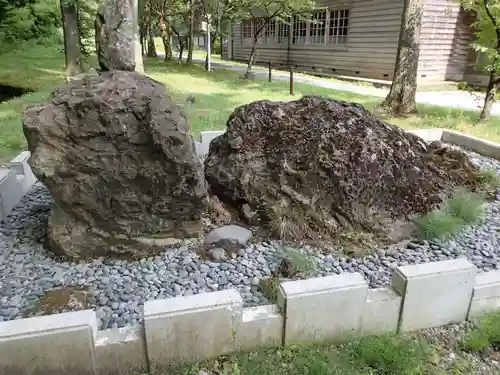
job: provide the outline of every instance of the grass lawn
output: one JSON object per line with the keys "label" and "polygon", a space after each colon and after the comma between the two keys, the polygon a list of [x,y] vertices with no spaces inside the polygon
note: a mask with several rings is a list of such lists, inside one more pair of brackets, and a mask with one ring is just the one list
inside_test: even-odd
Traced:
{"label": "grass lawn", "polygon": [[[288,93],[288,83],[284,81],[277,81],[269,83],[265,80],[246,81],[241,79],[239,73],[228,70],[218,70],[208,74],[201,66],[187,66],[173,62],[165,63],[162,58],[145,60],[146,74],[166,84],[172,97],[184,107],[190,125],[195,136],[202,130],[224,129],[228,117],[235,107],[260,99],[281,100],[296,99],[308,94],[324,95],[336,99],[359,102],[371,110],[375,110],[381,98],[359,95],[297,83],[295,87],[295,94],[292,98]],[[36,92],[0,104],[0,159],[4,160],[26,148],[21,123],[21,118],[24,105],[45,100],[52,89],[57,85],[64,82],[64,58],[61,47],[44,47],[36,46],[0,56],[0,84],[24,87],[32,89]],[[391,119],[387,121],[408,129],[440,127],[454,129],[494,141],[500,142],[500,118],[495,118],[483,124],[474,124],[479,113],[431,106],[421,105],[419,115],[404,119]],[[195,97],[194,104],[188,104],[185,100],[188,95]]]}

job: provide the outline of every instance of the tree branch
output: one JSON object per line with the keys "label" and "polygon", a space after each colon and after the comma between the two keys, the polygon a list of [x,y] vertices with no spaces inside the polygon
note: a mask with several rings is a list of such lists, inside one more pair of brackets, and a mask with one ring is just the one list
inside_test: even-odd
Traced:
{"label": "tree branch", "polygon": [[[494,27],[497,40],[497,51],[500,52],[500,29],[497,21],[493,14],[489,8],[489,0],[483,0],[483,2],[485,9],[486,13],[490,19],[493,24]],[[498,56],[494,59],[497,60]]]}

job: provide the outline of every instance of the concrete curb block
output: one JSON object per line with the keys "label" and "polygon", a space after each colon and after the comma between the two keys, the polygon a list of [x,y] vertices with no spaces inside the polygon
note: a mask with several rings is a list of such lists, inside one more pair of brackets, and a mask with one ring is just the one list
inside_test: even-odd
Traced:
{"label": "concrete curb block", "polygon": [[492,272],[482,273],[477,275],[473,292],[473,294],[470,306],[468,318],[471,319],[479,317],[488,313],[500,310],[500,271],[490,271]]}
{"label": "concrete curb block", "polygon": [[278,303],[285,317],[284,332],[284,344],[288,345],[303,342],[310,342],[326,340],[342,341],[360,335],[364,307],[368,290],[368,285],[360,273],[346,274],[296,281],[285,282],[281,284],[279,292]]}
{"label": "concrete curb block", "polygon": [[456,259],[408,266],[398,267],[394,273],[391,282],[391,286],[403,299],[399,321],[399,331],[412,331],[455,323],[466,320],[474,286],[477,269],[466,259]]}
{"label": "concrete curb block", "polygon": [[109,374],[136,375],[148,372],[148,366],[145,337],[142,327],[124,327],[124,328],[104,330],[97,332],[95,344],[95,358],[96,372],[99,374]]}
{"label": "concrete curb block", "polygon": [[96,373],[94,353],[94,344],[97,331],[97,320],[95,312],[91,310],[86,310],[11,321],[0,323],[0,373],[19,375],[29,374],[34,375],[57,374],[70,373],[90,375]]}
{"label": "concrete curb block", "polygon": [[393,290],[389,288],[382,288],[378,289],[372,289],[368,290],[362,322],[362,334],[372,334],[395,333],[398,329],[399,318],[402,304],[402,297]]}
{"label": "concrete curb block", "polygon": [[144,323],[148,357],[150,368],[153,372],[166,368],[174,362],[192,362],[206,359],[235,351],[235,332],[242,318],[243,303],[241,295],[235,290],[221,291],[169,299],[146,302],[144,306]]}
{"label": "concrete curb block", "polygon": [[30,168],[28,162],[30,155],[29,150],[21,153],[2,167],[0,165],[0,222],[9,215],[13,208],[20,202],[22,198],[31,188],[37,180]]}

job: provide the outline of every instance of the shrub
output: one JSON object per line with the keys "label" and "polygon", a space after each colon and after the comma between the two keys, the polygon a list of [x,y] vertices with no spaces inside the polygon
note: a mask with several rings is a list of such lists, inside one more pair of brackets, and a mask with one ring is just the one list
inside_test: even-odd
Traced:
{"label": "shrub", "polygon": [[298,272],[302,274],[306,275],[314,273],[315,269],[315,265],[312,259],[305,254],[301,252],[297,249],[289,247],[284,247],[283,250],[284,254],[293,264]]}
{"label": "shrub", "polygon": [[458,83],[457,84],[457,89],[461,91],[467,91],[469,88],[469,84],[467,82],[463,81]]}
{"label": "shrub", "polygon": [[[446,202],[441,210],[436,210],[417,218],[413,221],[415,229],[415,234],[418,238],[427,240],[436,239],[444,239],[449,236],[454,234],[464,225],[477,223],[482,217],[484,213],[484,205],[485,201],[482,196],[464,189],[458,189],[453,194]],[[486,179],[491,177],[483,177]]]}
{"label": "shrub", "polygon": [[486,170],[482,170],[476,174],[476,178],[481,185],[487,189],[495,189],[500,188],[500,178],[494,170],[490,169]]}
{"label": "shrub", "polygon": [[480,319],[479,326],[466,335],[462,344],[463,348],[468,351],[475,352],[479,352],[484,350],[491,346],[496,348],[500,348],[500,312],[496,312],[487,315]]}
{"label": "shrub", "polygon": [[428,240],[437,238],[439,239],[443,239],[457,232],[463,222],[459,219],[444,211],[433,211],[414,220],[415,234],[418,238]]}
{"label": "shrub", "polygon": [[465,224],[472,224],[479,221],[484,213],[484,199],[480,195],[464,190],[457,190],[454,194],[446,203],[446,211],[452,216],[461,220]]}

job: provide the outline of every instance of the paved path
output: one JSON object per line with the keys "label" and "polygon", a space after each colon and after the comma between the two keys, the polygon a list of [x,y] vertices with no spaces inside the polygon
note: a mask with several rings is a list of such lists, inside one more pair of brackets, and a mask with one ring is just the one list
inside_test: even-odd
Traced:
{"label": "paved path", "polygon": [[[478,111],[482,108],[482,104],[484,100],[484,95],[479,93],[472,94],[465,91],[423,91],[417,92],[416,99],[417,103],[422,104],[430,104],[444,107]],[[385,97],[389,90],[385,88],[378,88],[362,86],[351,83],[335,81],[308,76],[296,75],[294,81],[304,83],[326,88],[330,88],[335,90],[352,92],[357,94],[381,97]],[[212,63],[212,69],[229,69],[240,72],[246,71],[245,67],[217,61]],[[288,72],[276,70],[273,70],[273,78],[281,80],[288,80],[289,76]],[[254,67],[253,72],[258,77],[268,77],[268,70],[260,67]],[[500,115],[500,103],[494,103],[492,111],[493,115]],[[194,58],[193,61],[200,63],[204,63],[204,59]]]}

